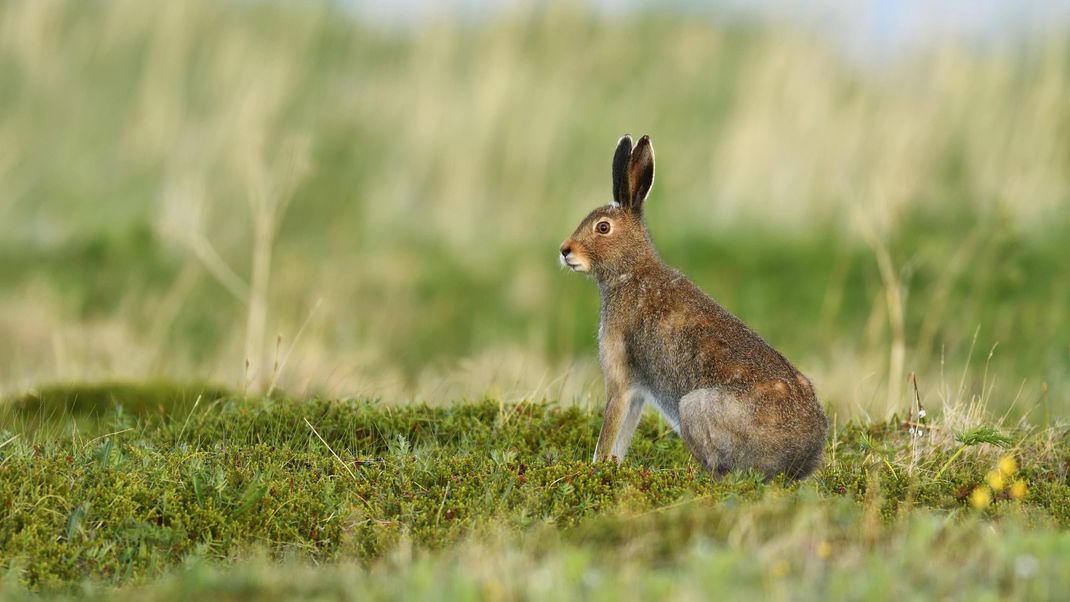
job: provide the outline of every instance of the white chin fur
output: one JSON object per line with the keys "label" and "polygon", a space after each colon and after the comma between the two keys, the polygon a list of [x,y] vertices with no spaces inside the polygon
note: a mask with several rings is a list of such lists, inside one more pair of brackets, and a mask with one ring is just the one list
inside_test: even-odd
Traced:
{"label": "white chin fur", "polygon": [[581,262],[570,262],[568,258],[559,255],[559,260],[562,266],[566,267],[575,272],[587,272],[588,270],[587,266]]}

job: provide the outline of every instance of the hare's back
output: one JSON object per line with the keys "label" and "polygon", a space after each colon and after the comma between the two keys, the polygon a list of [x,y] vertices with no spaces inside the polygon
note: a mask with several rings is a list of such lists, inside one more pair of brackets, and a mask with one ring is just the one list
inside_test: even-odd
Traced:
{"label": "hare's back", "polygon": [[670,389],[677,398],[693,390],[712,387],[726,387],[740,394],[752,393],[763,385],[790,389],[792,393],[803,393],[801,383],[806,382],[791,363],[745,323],[703,292],[694,284],[685,279],[672,282],[668,289],[672,303],[652,318],[655,324],[639,329],[644,335],[636,343],[641,350],[639,354],[660,378],[654,389]]}

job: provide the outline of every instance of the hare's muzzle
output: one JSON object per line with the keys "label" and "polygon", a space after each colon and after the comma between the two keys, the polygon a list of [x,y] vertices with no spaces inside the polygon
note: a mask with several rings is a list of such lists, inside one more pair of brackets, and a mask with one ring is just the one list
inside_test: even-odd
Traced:
{"label": "hare's muzzle", "polygon": [[560,249],[560,260],[563,266],[565,266],[574,269],[573,264],[569,260],[572,251],[571,248],[571,240],[566,240],[561,244]]}
{"label": "hare's muzzle", "polygon": [[586,271],[587,267],[582,259],[573,253],[573,248],[571,238],[562,243],[560,247],[560,260],[563,266],[567,267],[574,271]]}

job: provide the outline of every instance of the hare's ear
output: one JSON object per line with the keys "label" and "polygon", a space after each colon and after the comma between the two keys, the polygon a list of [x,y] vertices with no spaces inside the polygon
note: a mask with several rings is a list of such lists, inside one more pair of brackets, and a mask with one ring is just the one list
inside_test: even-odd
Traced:
{"label": "hare's ear", "polygon": [[654,154],[652,145],[648,136],[644,135],[639,140],[630,156],[627,171],[627,183],[629,202],[625,206],[637,213],[641,213],[643,204],[651,189],[654,179]]}
{"label": "hare's ear", "polygon": [[617,205],[626,206],[630,203],[628,183],[628,175],[627,171],[633,147],[632,139],[626,133],[618,142],[614,156],[612,167],[613,189],[613,200]]}

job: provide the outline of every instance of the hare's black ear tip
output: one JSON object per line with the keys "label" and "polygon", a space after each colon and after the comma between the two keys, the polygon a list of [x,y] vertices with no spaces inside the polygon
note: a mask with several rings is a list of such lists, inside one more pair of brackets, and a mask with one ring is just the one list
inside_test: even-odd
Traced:
{"label": "hare's black ear tip", "polygon": [[642,145],[649,144],[651,143],[649,135],[643,135],[639,140],[638,145]]}
{"label": "hare's black ear tip", "polygon": [[618,139],[617,145],[619,146],[623,144],[631,144],[632,140],[630,134],[626,133]]}

